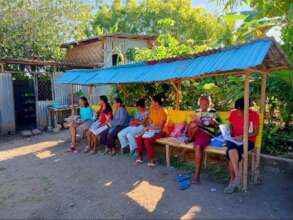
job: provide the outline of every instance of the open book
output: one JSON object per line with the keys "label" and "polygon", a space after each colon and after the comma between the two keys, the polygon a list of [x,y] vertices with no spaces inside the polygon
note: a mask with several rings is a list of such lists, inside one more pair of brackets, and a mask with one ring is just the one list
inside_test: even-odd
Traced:
{"label": "open book", "polygon": [[223,124],[219,125],[220,130],[225,141],[229,141],[233,143],[234,143],[239,146],[242,145],[243,145],[243,141],[238,141],[231,137],[231,133],[230,126],[226,124]]}

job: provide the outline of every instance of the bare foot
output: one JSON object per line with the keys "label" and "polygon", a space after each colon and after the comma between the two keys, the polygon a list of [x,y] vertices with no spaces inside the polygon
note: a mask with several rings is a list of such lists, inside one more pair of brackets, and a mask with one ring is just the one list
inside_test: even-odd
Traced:
{"label": "bare foot", "polygon": [[201,184],[200,177],[194,176],[193,175],[191,182],[193,184],[197,185]]}

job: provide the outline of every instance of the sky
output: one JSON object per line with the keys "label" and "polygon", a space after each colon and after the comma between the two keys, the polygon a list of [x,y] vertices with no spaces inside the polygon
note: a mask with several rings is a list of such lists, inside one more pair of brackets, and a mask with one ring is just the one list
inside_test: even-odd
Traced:
{"label": "sky", "polygon": [[[222,13],[223,9],[223,7],[221,7],[217,6],[216,1],[217,0],[210,1],[212,0],[192,0],[192,5],[195,7],[202,7],[209,11],[209,12],[214,13]],[[236,11],[241,11],[250,10],[250,7],[248,6],[240,6],[236,8]],[[95,0],[84,0],[84,2],[89,4],[91,5],[95,5],[97,1]],[[113,0],[99,0],[106,3],[111,4]],[[125,3],[126,1],[127,0],[122,0],[122,3]]]}
{"label": "sky", "polygon": [[[193,7],[202,7],[206,9],[208,11],[214,14],[223,14],[223,6],[219,6],[216,4],[216,0],[192,0],[192,3]],[[274,27],[266,34],[269,36],[271,36],[275,38],[278,42],[282,43],[280,29],[280,27]],[[251,8],[247,5],[240,5],[242,6],[238,6],[235,8],[235,12],[246,11],[251,10]],[[97,0],[82,0],[86,3],[92,5],[96,5]],[[112,2],[112,0],[99,0],[97,1],[102,1],[111,4]],[[127,0],[122,0],[122,3],[125,3],[126,1]]]}

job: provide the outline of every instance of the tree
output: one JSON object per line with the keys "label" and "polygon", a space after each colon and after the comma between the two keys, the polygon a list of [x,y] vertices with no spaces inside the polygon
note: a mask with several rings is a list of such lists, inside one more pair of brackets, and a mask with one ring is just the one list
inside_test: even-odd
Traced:
{"label": "tree", "polygon": [[221,37],[224,26],[219,18],[213,15],[202,8],[192,8],[192,0],[144,0],[140,1],[132,0],[128,0],[125,5],[121,5],[121,1],[115,0],[112,5],[102,4],[98,7],[93,24],[92,32],[88,35],[95,35],[97,34],[96,30],[106,32],[111,32],[115,31],[129,33],[141,33],[170,35],[175,38],[181,43],[188,44],[189,46],[200,45],[207,45],[212,46],[219,45],[218,39]]}
{"label": "tree", "polygon": [[74,39],[78,39],[85,36],[85,31],[89,26],[89,21],[91,17],[91,8],[83,4],[81,0],[34,0],[30,1],[24,0],[16,0],[12,1],[0,0],[0,57],[5,57],[41,59],[58,59],[62,58],[62,53],[59,46],[66,41]]}

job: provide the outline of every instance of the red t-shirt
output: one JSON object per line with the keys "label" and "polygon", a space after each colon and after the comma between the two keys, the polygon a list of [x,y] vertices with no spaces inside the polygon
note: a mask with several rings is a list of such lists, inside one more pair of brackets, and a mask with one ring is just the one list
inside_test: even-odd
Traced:
{"label": "red t-shirt", "polygon": [[[232,110],[230,113],[228,120],[230,121],[232,129],[231,131],[231,135],[234,136],[242,136],[244,132],[243,133],[244,125],[244,114],[239,115],[239,110]],[[251,123],[253,124],[253,128],[257,127],[255,126],[259,127],[259,114],[256,112],[250,109],[249,110],[249,125],[250,127]],[[256,134],[255,136],[251,136],[249,137],[249,141],[255,143],[256,139]]]}
{"label": "red t-shirt", "polygon": [[99,121],[102,125],[103,124],[107,121],[107,117],[111,117],[112,112],[111,111],[107,113],[105,113],[103,108],[101,107],[99,111],[98,111],[100,116],[99,117]]}

